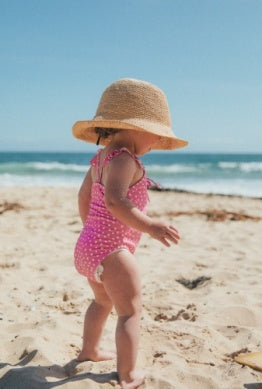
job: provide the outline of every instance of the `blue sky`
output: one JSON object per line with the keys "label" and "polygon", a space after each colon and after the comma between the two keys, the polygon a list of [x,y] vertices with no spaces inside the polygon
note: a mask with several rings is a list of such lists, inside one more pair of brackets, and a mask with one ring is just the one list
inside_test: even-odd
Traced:
{"label": "blue sky", "polygon": [[75,121],[93,118],[102,91],[117,78],[130,77],[149,81],[163,89],[168,98],[175,135],[189,140],[190,146],[183,150],[190,152],[206,151],[211,152],[262,152],[262,0],[73,0],[0,0],[0,150],[90,151],[95,147],[74,139],[71,134],[71,127]]}

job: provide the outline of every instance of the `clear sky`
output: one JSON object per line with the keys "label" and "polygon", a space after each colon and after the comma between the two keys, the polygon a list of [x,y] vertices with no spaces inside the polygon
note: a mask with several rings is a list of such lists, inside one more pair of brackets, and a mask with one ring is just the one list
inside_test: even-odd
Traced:
{"label": "clear sky", "polygon": [[262,152],[262,0],[15,0],[0,0],[0,150],[18,150],[77,151],[92,150],[92,146],[74,139],[71,134],[71,127],[75,121],[93,118],[102,91],[117,78],[129,77],[146,80],[160,87],[168,97],[174,131],[176,135],[189,140],[190,144],[184,151],[193,152],[201,151],[216,152]]}

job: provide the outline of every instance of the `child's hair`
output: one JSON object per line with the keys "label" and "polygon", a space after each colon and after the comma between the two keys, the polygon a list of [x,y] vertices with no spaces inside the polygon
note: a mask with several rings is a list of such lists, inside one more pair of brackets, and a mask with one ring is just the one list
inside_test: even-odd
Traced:
{"label": "child's hair", "polygon": [[111,135],[115,134],[116,133],[120,131],[117,129],[111,128],[95,127],[95,133],[98,134],[98,138],[96,144],[97,145],[99,145],[100,139],[102,138],[106,139],[107,138]]}

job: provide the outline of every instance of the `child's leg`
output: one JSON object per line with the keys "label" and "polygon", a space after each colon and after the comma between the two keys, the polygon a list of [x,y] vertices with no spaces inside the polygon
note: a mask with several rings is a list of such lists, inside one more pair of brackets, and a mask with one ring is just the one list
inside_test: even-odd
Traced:
{"label": "child's leg", "polygon": [[140,327],[141,301],[141,288],[139,270],[132,254],[127,251],[123,250],[112,254],[103,261],[104,270],[102,276],[103,283],[106,291],[114,305],[118,315],[118,321],[116,331],[117,363],[117,368],[119,376],[119,380],[122,388],[136,388],[144,382],[144,375],[135,370],[138,347]]}
{"label": "child's leg", "polygon": [[84,328],[83,339],[83,345],[82,350],[77,359],[79,361],[90,360],[95,361],[99,361],[113,359],[116,355],[113,353],[99,350],[99,342],[101,338],[104,326],[107,318],[112,309],[112,303],[103,286],[103,285],[89,280],[89,283],[93,290],[95,296],[95,300],[91,303],[85,314]]}

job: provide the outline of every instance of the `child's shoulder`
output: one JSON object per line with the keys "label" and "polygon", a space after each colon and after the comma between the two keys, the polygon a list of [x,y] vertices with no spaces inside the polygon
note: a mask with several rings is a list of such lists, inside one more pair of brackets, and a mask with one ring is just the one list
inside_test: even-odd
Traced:
{"label": "child's shoulder", "polygon": [[140,159],[127,148],[125,147],[121,147],[109,151],[108,153],[106,149],[107,148],[97,150],[97,152],[94,157],[90,160],[90,165],[94,167],[98,167],[99,165],[103,168],[111,162],[117,167],[117,165],[122,166],[126,164],[130,165],[130,163],[134,163],[140,168],[144,170],[144,167]]}
{"label": "child's shoulder", "polygon": [[111,161],[113,159],[117,157],[121,156],[125,158],[127,157],[130,158],[130,157],[134,159],[134,157],[132,153],[125,147],[120,147],[122,148],[118,148],[111,151],[107,154],[104,161],[107,163]]}
{"label": "child's shoulder", "polygon": [[107,164],[113,160],[117,163],[122,164],[128,163],[129,164],[133,162],[141,168],[144,169],[142,162],[139,159],[136,155],[132,153],[129,149],[125,147],[120,147],[122,148],[115,149],[108,153],[105,158],[104,161],[103,165]]}

